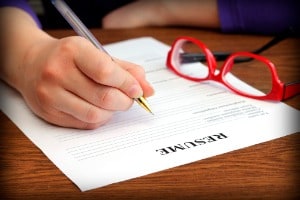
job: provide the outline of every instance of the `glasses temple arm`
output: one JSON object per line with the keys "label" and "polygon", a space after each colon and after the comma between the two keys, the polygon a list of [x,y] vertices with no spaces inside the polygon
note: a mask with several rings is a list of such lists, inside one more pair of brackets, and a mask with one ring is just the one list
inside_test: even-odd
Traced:
{"label": "glasses temple arm", "polygon": [[[294,30],[291,28],[290,28],[283,32],[284,33],[279,34],[276,36],[271,40],[261,47],[255,50],[251,51],[251,52],[255,54],[259,54],[273,46],[285,39],[293,34]],[[206,61],[205,55],[201,53],[181,53],[180,55],[182,60],[180,61],[184,63],[199,62]],[[233,53],[229,52],[219,52],[215,51],[213,52],[212,52],[217,61],[222,61],[226,60],[227,57]],[[252,60],[252,58],[239,58],[234,60],[237,63],[243,62],[247,62]]]}
{"label": "glasses temple arm", "polygon": [[[205,55],[201,53],[182,53],[180,54],[181,58],[181,62],[185,63],[189,63],[196,62],[206,61]],[[283,40],[287,37],[287,34],[280,34],[264,45],[258,49],[257,49],[251,52],[257,54],[258,54],[264,51],[278,43]],[[224,61],[230,54],[231,56],[231,52],[220,52],[214,51],[213,54],[217,61]],[[241,62],[246,62],[252,60],[248,58],[245,59],[241,58],[235,60],[236,63]]]}
{"label": "glasses temple arm", "polygon": [[300,81],[296,81],[298,82],[292,82],[284,85],[284,92],[282,100],[285,100],[293,97],[300,94]]}
{"label": "glasses temple arm", "polygon": [[281,34],[280,34],[275,37],[270,41],[266,43],[266,44],[259,48],[253,51],[252,52],[252,53],[259,54],[264,51],[275,45],[281,41],[287,38],[288,37],[288,33],[283,33]]}
{"label": "glasses temple arm", "polygon": [[[181,53],[180,55],[181,61],[182,63],[186,63],[201,62],[206,61],[206,56],[202,53]],[[230,54],[231,53],[223,52],[213,52],[214,57],[219,61],[221,60],[225,60]]]}

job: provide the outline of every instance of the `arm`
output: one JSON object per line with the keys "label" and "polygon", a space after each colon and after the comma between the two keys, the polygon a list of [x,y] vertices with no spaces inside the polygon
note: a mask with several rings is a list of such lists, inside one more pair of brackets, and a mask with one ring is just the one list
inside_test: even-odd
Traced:
{"label": "arm", "polygon": [[296,0],[283,0],[281,1],[267,0],[184,0],[139,0],[122,7],[108,14],[103,20],[103,28],[129,28],[145,26],[165,26],[170,25],[191,26],[203,28],[212,28],[221,29],[222,32],[243,33],[268,34],[278,34],[292,27],[298,34],[300,31],[300,23],[299,19],[300,1]]}
{"label": "arm", "polygon": [[26,0],[0,0],[0,8],[3,7],[13,7],[18,8],[24,11],[30,15],[31,17],[36,23],[38,27],[41,27],[41,24],[37,16],[28,4]]}
{"label": "arm", "polygon": [[104,28],[130,28],[144,26],[160,26],[173,25],[194,26],[208,28],[216,28],[220,27],[219,22],[217,4],[217,0],[154,0],[156,1],[148,0],[140,0],[124,6],[112,12],[105,16],[102,23]]}
{"label": "arm", "polygon": [[20,92],[28,105],[35,114],[49,122],[61,126],[88,129],[95,128],[105,123],[112,115],[115,110],[127,110],[133,103],[132,98],[140,97],[144,91],[144,96],[149,96],[153,94],[153,90],[145,79],[145,75],[143,71],[140,67],[128,62],[118,60],[112,61],[110,57],[97,49],[88,41],[81,37],[76,36],[59,39],[52,37],[38,27],[34,19],[28,13],[21,9],[14,7],[2,7],[0,10],[0,31],[1,29],[0,42],[1,54],[0,61],[0,77],[11,86]]}

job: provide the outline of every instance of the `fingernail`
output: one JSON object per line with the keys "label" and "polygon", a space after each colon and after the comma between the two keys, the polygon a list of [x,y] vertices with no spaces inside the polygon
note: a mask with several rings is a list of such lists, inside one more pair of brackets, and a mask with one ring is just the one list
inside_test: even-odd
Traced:
{"label": "fingernail", "polygon": [[143,96],[143,92],[140,86],[138,85],[134,85],[130,88],[129,92],[129,96],[133,98],[137,98]]}
{"label": "fingernail", "polygon": [[153,95],[155,92],[155,90],[152,84],[148,81],[147,80],[148,86],[148,87],[151,91],[151,94],[149,95]]}

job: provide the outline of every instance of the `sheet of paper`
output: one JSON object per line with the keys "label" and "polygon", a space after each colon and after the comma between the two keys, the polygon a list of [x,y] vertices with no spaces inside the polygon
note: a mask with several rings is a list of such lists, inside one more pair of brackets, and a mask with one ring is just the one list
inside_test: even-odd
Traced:
{"label": "sheet of paper", "polygon": [[179,78],[166,68],[165,62],[168,46],[150,37],[144,37],[112,44],[105,46],[112,56],[138,63],[144,67],[148,78],[156,90],[155,96],[148,99],[149,103],[153,109],[154,115],[148,113],[136,104],[128,111],[116,113],[111,121],[98,129],[89,131],[64,128],[51,125],[35,116],[28,108],[19,94],[1,82],[0,86],[1,96],[1,109],[52,162],[83,191],[130,179],[174,167],[277,138],[300,131],[299,122],[300,112],[282,103],[258,101],[238,96],[232,93],[222,86],[213,82],[196,83]]}

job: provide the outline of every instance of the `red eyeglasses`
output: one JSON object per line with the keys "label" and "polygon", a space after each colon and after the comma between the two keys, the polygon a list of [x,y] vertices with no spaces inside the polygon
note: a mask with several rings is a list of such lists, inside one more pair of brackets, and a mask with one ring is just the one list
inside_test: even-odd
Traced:
{"label": "red eyeglasses", "polygon": [[[175,40],[167,56],[167,67],[173,71],[179,76],[189,80],[200,82],[200,81],[213,80],[222,83],[234,92],[242,96],[263,100],[271,100],[282,101],[297,95],[300,94],[300,81],[296,82],[285,84],[280,81],[273,63],[264,57],[248,52],[240,52],[234,53],[228,56],[220,70],[221,71],[216,70],[216,59],[211,51],[206,46],[203,42],[191,37],[182,36]],[[256,89],[251,88],[237,80],[241,79],[249,85],[254,86]],[[269,85],[265,84],[267,74],[269,77]],[[256,87],[263,85],[265,88]],[[246,61],[252,61],[250,62],[244,62]],[[256,73],[253,73],[254,69]],[[250,71],[252,73],[246,73]],[[240,77],[241,74],[244,77]],[[246,81],[243,79],[249,79]],[[237,76],[235,73],[236,70]]]}

